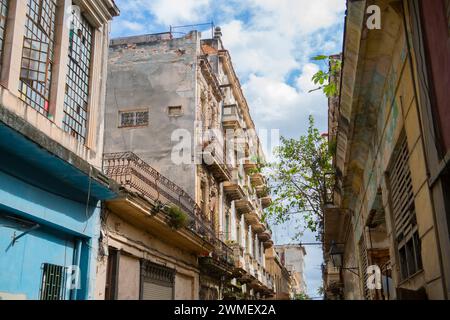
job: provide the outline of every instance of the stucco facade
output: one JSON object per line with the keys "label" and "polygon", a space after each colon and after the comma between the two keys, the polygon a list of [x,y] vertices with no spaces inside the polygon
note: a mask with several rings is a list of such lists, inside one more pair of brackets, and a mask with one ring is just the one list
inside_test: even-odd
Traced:
{"label": "stucco facade", "polygon": [[[328,298],[363,299],[446,299],[445,265],[442,261],[446,255],[440,243],[439,224],[432,195],[427,157],[427,141],[424,137],[422,103],[419,89],[423,84],[418,81],[417,63],[412,40],[412,26],[415,19],[411,10],[413,4],[408,1],[361,1],[348,3],[340,98],[338,103],[329,103],[337,120],[330,132],[337,132],[329,138],[335,139],[336,149],[334,160],[336,171],[336,188],[334,192],[334,202],[326,209],[325,224],[325,251],[326,255],[325,286]],[[370,30],[366,28],[365,11],[369,4],[375,4],[381,7],[383,22],[381,30]],[[379,266],[382,287],[375,289],[370,286],[371,266]],[[342,267],[335,268],[331,256],[337,257],[337,253],[341,255]]]}
{"label": "stucco facade", "polygon": [[[35,1],[14,0],[1,2],[2,10],[6,14],[2,43],[0,86],[0,149],[2,156],[0,162],[0,240],[2,255],[0,259],[0,299],[29,299],[36,300],[93,299],[97,251],[97,239],[100,231],[100,200],[115,197],[115,192],[109,189],[109,180],[102,174],[104,93],[106,88],[106,57],[109,38],[109,21],[120,13],[113,1]],[[90,52],[79,61],[95,61],[92,66],[84,68],[83,88],[76,87],[74,79],[78,77],[69,71],[74,65],[75,43],[81,48],[81,41],[83,48]],[[83,107],[72,109],[76,100],[72,94],[76,92],[83,96]],[[82,124],[78,127],[68,119],[83,118]],[[69,8],[74,4],[80,8],[76,17]],[[49,286],[54,286],[55,290],[49,291]],[[65,283],[65,278],[74,281]],[[35,32],[41,26],[41,32]],[[89,112],[88,118],[83,112]]]}
{"label": "stucco facade", "polygon": [[267,225],[261,222],[263,208],[270,204],[265,185],[266,181],[259,170],[263,156],[258,138],[254,135],[245,139],[244,130],[255,128],[229,56],[222,44],[220,29],[216,29],[214,39],[200,40],[200,33],[193,31],[177,39],[170,33],[155,34],[115,39],[111,42],[107,96],[105,154],[115,154],[131,151],[161,174],[174,182],[194,201],[206,224],[210,225],[215,238],[215,248],[208,255],[199,257],[199,295],[200,299],[220,299],[238,292],[254,298],[265,296],[271,292],[271,277],[265,269],[264,248],[272,245],[270,232]]}
{"label": "stucco facade", "polygon": [[280,300],[290,300],[293,296],[293,286],[295,283],[293,276],[282,262],[276,250],[272,247],[265,251],[266,266],[267,270],[273,277],[274,295],[269,299]]}

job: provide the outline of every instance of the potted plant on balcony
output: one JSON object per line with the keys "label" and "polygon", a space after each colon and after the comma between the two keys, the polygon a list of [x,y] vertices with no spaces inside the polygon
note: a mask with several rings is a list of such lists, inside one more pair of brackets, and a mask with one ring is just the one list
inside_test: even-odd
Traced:
{"label": "potted plant on balcony", "polygon": [[166,207],[166,213],[169,218],[169,222],[168,222],[171,227],[176,230],[186,226],[189,224],[189,216],[182,210],[177,206],[175,205],[170,205]]}

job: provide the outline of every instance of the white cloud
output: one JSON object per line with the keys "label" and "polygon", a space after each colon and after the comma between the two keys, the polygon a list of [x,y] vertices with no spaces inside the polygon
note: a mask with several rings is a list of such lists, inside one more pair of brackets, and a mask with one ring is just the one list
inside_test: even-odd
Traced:
{"label": "white cloud", "polygon": [[121,20],[116,24],[114,24],[114,28],[122,29],[126,29],[133,32],[140,32],[144,30],[145,28],[145,26],[141,23],[125,20]]}
{"label": "white cloud", "polygon": [[204,19],[202,16],[208,12],[210,1],[208,0],[136,0],[124,2],[123,0],[120,0],[118,4],[120,8],[125,8],[126,12],[130,12],[139,17],[143,17],[142,14],[149,13],[155,18],[151,23],[157,23],[168,26],[171,25],[176,25],[182,23],[191,23],[201,18]]}
{"label": "white cloud", "polygon": [[[221,1],[199,0],[116,0],[123,14],[113,24],[113,36],[166,31],[169,25],[186,24],[194,24],[213,20],[222,27],[224,45],[230,52],[234,66],[240,78],[255,123],[258,129],[280,129],[282,136],[297,137],[305,132],[308,124],[307,118],[311,114],[315,116],[317,126],[324,132],[327,127],[327,98],[319,91],[311,93],[307,92],[315,87],[311,80],[312,75],[318,70],[319,66],[311,62],[311,57],[318,54],[335,54],[341,51],[343,16],[346,0],[237,0]],[[309,291],[313,296],[321,281],[320,270],[315,270],[321,263],[321,249],[307,249],[307,275]],[[283,232],[278,242],[289,242],[289,235],[293,236],[295,229],[292,234]],[[314,241],[314,235],[305,235],[305,241]]]}

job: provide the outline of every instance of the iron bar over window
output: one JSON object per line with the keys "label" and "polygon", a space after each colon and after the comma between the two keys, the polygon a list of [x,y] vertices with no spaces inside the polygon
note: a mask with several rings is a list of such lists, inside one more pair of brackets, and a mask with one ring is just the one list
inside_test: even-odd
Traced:
{"label": "iron bar over window", "polygon": [[1,69],[3,55],[4,39],[5,37],[6,25],[8,14],[8,7],[9,1],[7,0],[0,0],[0,67]]}
{"label": "iron bar over window", "polygon": [[49,110],[49,103],[54,47],[56,8],[55,0],[28,0],[27,11],[27,17],[25,25],[25,32],[22,59],[19,90],[21,99],[29,105],[41,113],[47,115]]}
{"label": "iron bar over window", "polygon": [[63,129],[69,133],[84,144],[87,132],[88,112],[88,106],[90,78],[90,70],[92,46],[93,29],[87,20],[82,16],[74,13],[70,33],[70,37],[68,71],[66,82],[66,87],[64,107]]}
{"label": "iron bar over window", "polygon": [[42,266],[42,278],[40,294],[40,300],[64,300],[65,296],[66,268],[62,266],[45,263]]}

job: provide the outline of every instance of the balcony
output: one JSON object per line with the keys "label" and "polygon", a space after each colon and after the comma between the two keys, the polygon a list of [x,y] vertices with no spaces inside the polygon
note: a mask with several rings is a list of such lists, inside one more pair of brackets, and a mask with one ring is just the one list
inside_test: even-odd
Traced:
{"label": "balcony", "polygon": [[265,249],[271,248],[274,244],[273,240],[271,239],[268,240],[263,243],[263,245]]}
{"label": "balcony", "polygon": [[258,234],[259,240],[263,242],[268,241],[270,238],[271,240],[272,233],[270,229],[266,223],[266,227],[265,230]]}
{"label": "balcony", "polygon": [[[123,187],[119,198],[107,202],[107,206],[112,208],[125,219],[131,223],[147,229],[167,241],[202,254],[213,250],[219,241],[215,235],[213,225],[191,197],[181,188],[161,174],[132,152],[104,154],[104,173]],[[188,215],[189,222],[187,226],[175,231],[169,225],[169,216],[164,212],[164,208],[171,204],[176,206]]]}
{"label": "balcony", "polygon": [[233,252],[235,270],[234,268],[234,276],[239,277],[246,273],[246,269],[244,253],[244,248],[242,248],[240,244],[236,243],[229,245]]}
{"label": "balcony", "polygon": [[235,206],[238,211],[242,214],[255,214],[257,217],[254,206],[250,200],[247,196],[242,197],[244,198],[235,201]]}
{"label": "balcony", "polygon": [[264,209],[270,206],[272,202],[272,201],[271,197],[267,196],[260,198],[261,202],[261,205],[263,209]]}
{"label": "balcony", "polygon": [[243,128],[245,127],[244,122],[242,118],[239,113],[238,107],[235,103],[230,105],[225,105],[223,108],[223,114],[222,123],[224,128],[227,129],[233,129],[235,130],[239,128]]}
{"label": "balcony", "polygon": [[221,182],[228,181],[232,180],[232,173],[233,169],[229,161],[225,158],[226,151],[223,145],[219,140],[214,137],[210,137],[204,142],[203,147],[203,159],[207,167],[211,172],[217,181]]}
{"label": "balcony", "polygon": [[248,159],[244,161],[243,165],[244,169],[247,173],[251,175],[255,173],[259,166],[257,162]]}
{"label": "balcony", "polygon": [[255,187],[260,186],[266,185],[267,183],[266,179],[261,173],[257,172],[255,172],[250,176],[252,185]]}
{"label": "balcony", "polygon": [[223,277],[230,278],[232,277],[235,265],[235,259],[233,249],[220,240],[216,239],[213,252],[209,256],[201,257],[199,259],[199,263],[204,273],[208,274],[213,277]]}
{"label": "balcony", "polygon": [[259,218],[257,222],[256,223],[252,225],[253,230],[258,234],[260,234],[260,233],[265,231],[266,230],[266,226],[265,223],[262,222],[260,218]]}
{"label": "balcony", "polygon": [[269,192],[267,185],[256,185],[255,188],[256,193],[259,198],[265,197],[268,196]]}
{"label": "balcony", "polygon": [[239,183],[239,175],[238,170],[236,167],[232,172],[232,179],[229,181],[225,181],[223,186],[224,190],[224,192],[228,197],[231,201],[245,198],[246,195],[244,189],[241,187],[242,183]]}

